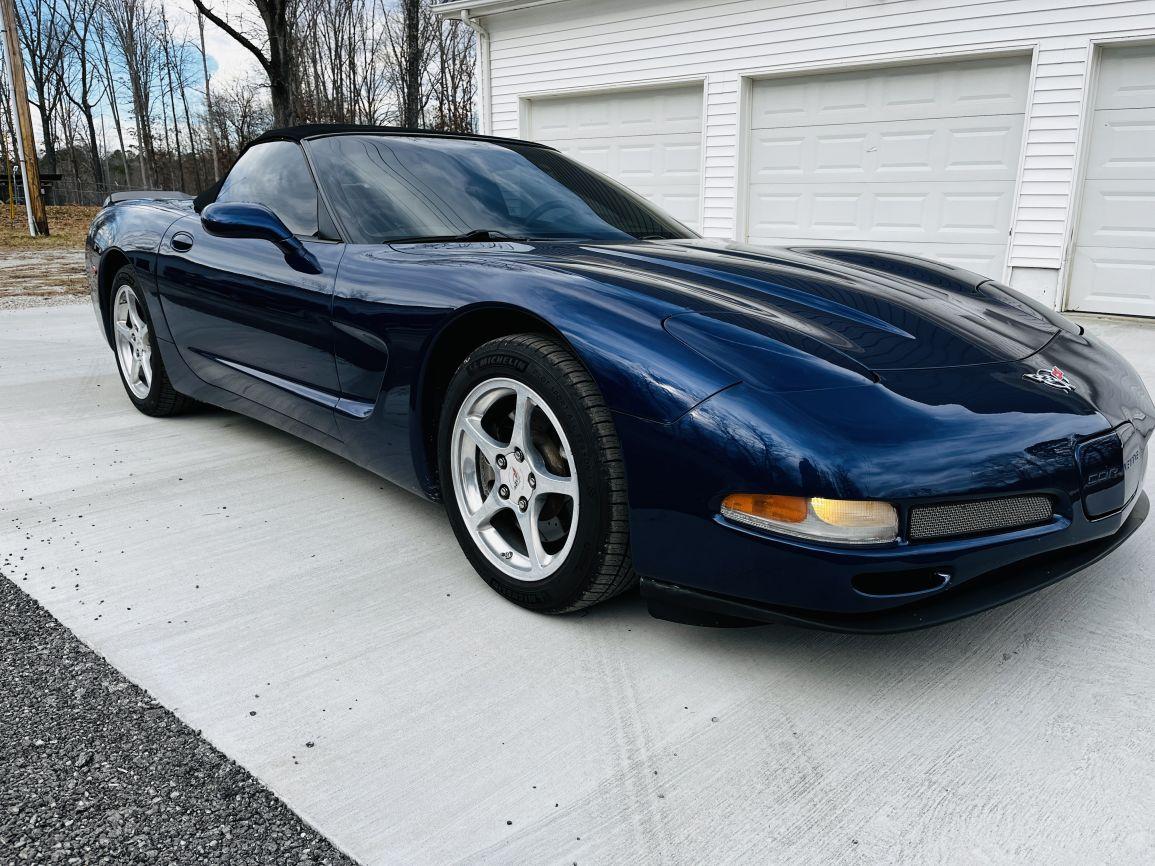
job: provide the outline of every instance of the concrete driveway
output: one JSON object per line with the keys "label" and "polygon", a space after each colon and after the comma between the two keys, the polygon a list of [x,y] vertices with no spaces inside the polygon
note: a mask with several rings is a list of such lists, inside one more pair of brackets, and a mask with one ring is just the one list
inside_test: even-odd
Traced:
{"label": "concrete driveway", "polygon": [[[309,445],[224,411],[160,421],[137,414],[124,395],[90,309],[85,305],[0,312],[0,560],[6,573],[95,649],[278,793],[292,808],[351,855],[367,863],[469,862],[540,863],[931,862],[1153,862],[1155,847],[1155,520],[1107,560],[1056,587],[967,621],[913,634],[885,637],[843,636],[778,627],[712,631],[654,621],[634,595],[578,616],[550,618],[519,610],[488,590],[462,557],[441,510]],[[1155,386],[1155,326],[1087,321],[1132,359]]]}

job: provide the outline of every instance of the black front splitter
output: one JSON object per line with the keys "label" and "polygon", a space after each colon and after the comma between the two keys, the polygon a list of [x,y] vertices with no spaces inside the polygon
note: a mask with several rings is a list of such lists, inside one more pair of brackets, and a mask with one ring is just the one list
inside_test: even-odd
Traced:
{"label": "black front splitter", "polygon": [[920,601],[885,610],[851,614],[772,606],[679,586],[644,577],[640,581],[640,593],[647,601],[650,613],[657,618],[690,624],[722,627],[779,623],[847,633],[884,634],[917,630],[963,618],[1004,604],[1060,581],[1082,570],[1106,556],[1133,534],[1148,516],[1150,506],[1147,495],[1141,491],[1126,521],[1114,534],[1082,545],[1057,550],[1003,567],[974,578],[961,585]]}

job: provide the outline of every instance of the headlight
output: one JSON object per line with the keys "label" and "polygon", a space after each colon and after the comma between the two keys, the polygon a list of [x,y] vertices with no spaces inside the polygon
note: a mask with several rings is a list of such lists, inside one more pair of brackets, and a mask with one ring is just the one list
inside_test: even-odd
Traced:
{"label": "headlight", "polygon": [[898,518],[896,509],[889,503],[877,501],[859,501],[758,494],[739,493],[728,495],[722,503],[721,514],[730,520],[763,529],[814,540],[848,544],[884,543],[894,541],[898,533]]}

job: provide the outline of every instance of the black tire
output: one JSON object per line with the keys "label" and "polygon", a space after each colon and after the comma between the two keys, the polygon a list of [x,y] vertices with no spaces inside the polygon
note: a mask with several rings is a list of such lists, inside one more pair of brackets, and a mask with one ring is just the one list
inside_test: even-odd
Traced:
{"label": "black tire", "polygon": [[[510,601],[528,609],[546,613],[563,613],[585,608],[611,598],[631,588],[637,580],[630,560],[626,477],[621,450],[612,417],[592,377],[574,355],[556,339],[536,334],[519,334],[492,340],[472,352],[458,368],[448,387],[438,430],[439,475],[443,498],[452,527],[469,561],[490,586]],[[501,376],[523,383],[545,399],[557,417],[570,444],[582,504],[571,549],[558,569],[543,579],[531,582],[510,577],[490,563],[468,528],[459,508],[452,478],[451,441],[455,419],[464,400],[478,384]]]}
{"label": "black tire", "polygon": [[148,327],[148,342],[150,347],[152,376],[147,393],[139,397],[131,388],[118,357],[117,362],[118,376],[127,395],[137,409],[144,414],[155,417],[165,417],[181,414],[196,405],[195,401],[177,391],[173,386],[166,372],[148,306],[131,265],[125,265],[113,277],[107,312],[108,331],[113,342],[114,359],[117,355],[115,329],[115,301],[122,286],[129,286],[140,300],[138,310]]}

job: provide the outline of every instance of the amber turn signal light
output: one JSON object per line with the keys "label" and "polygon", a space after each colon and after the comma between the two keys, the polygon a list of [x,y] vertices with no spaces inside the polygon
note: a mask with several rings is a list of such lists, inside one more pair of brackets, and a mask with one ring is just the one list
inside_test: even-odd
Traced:
{"label": "amber turn signal light", "polygon": [[763,529],[819,541],[849,544],[885,543],[896,540],[898,527],[897,511],[891,503],[877,501],[810,498],[772,494],[735,493],[725,496],[720,511],[726,519]]}
{"label": "amber turn signal light", "polygon": [[723,501],[723,509],[765,519],[790,523],[799,523],[805,520],[808,513],[808,500],[800,497],[760,494],[738,493],[729,495]]}

